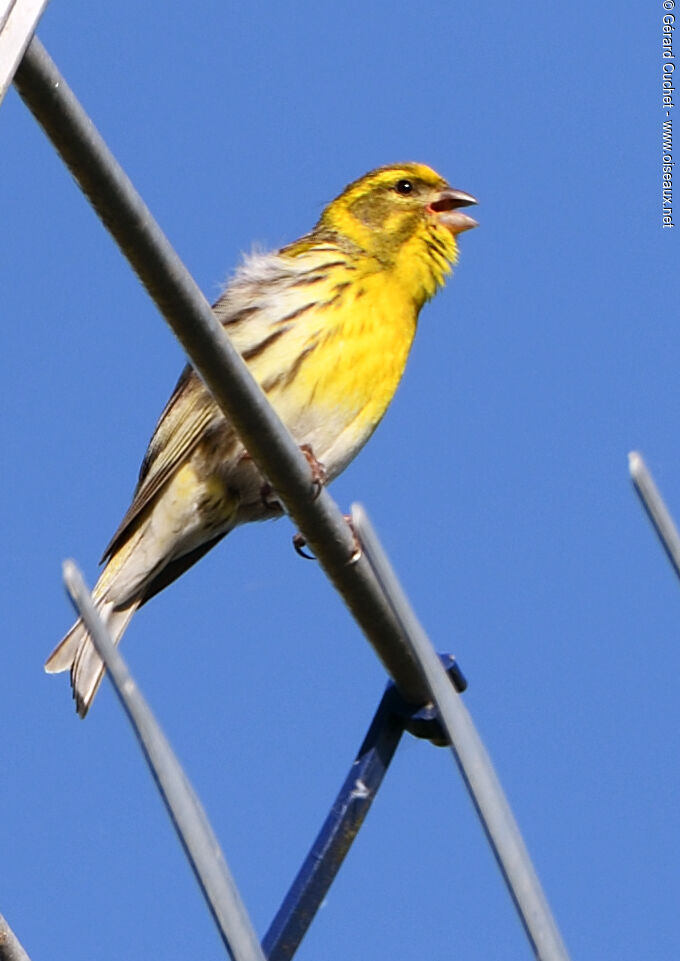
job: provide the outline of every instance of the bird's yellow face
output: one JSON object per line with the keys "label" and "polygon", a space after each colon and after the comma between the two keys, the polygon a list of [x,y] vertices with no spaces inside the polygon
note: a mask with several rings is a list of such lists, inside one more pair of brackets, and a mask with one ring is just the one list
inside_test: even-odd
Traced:
{"label": "bird's yellow face", "polygon": [[325,209],[317,227],[332,230],[352,241],[386,266],[392,265],[414,238],[433,243],[448,263],[456,260],[456,235],[477,225],[475,221],[459,209],[476,203],[475,198],[464,192],[452,189],[442,177],[426,165],[410,163],[379,168],[347,186],[342,194]]}

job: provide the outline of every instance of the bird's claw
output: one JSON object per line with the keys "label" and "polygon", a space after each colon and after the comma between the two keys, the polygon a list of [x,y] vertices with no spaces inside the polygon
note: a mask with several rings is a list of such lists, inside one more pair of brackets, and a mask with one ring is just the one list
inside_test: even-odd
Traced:
{"label": "bird's claw", "polygon": [[[315,500],[320,494],[328,479],[328,474],[324,464],[319,461],[314,454],[310,444],[305,443],[299,447],[310,467],[313,493],[311,497]],[[284,510],[270,482],[265,482],[260,489],[260,494],[262,502],[267,509]],[[251,459],[246,451],[242,459]]]}
{"label": "bird's claw", "polygon": [[[357,562],[361,556],[362,552],[361,545],[355,530],[351,515],[343,515],[352,533],[354,541],[354,550],[349,560],[348,564],[353,564]],[[303,558],[313,560],[317,558],[303,550],[307,544],[306,538],[298,531],[292,538],[293,546],[296,552]]]}
{"label": "bird's claw", "polygon": [[322,489],[328,480],[328,473],[323,463],[317,459],[310,444],[306,443],[300,446],[301,451],[305,457],[310,467],[314,492],[313,496],[315,500],[320,494]]}
{"label": "bird's claw", "polygon": [[269,482],[265,482],[260,489],[260,494],[263,505],[269,510],[275,510],[282,513],[283,509],[282,504],[276,496],[273,487]]}
{"label": "bird's claw", "polygon": [[304,549],[307,543],[306,539],[300,532],[296,532],[292,539],[293,546],[297,554],[305,559],[313,560],[317,559],[311,554],[307,553]]}

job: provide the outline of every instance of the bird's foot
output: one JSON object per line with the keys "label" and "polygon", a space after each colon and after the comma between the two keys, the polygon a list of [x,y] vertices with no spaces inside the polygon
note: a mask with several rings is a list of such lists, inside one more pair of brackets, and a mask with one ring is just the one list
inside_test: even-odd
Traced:
{"label": "bird's foot", "polygon": [[[307,553],[304,549],[307,545],[306,538],[298,531],[292,538],[293,547],[300,557],[311,560],[317,559],[311,554]],[[360,558],[362,551],[358,537],[355,531],[351,515],[343,515],[352,533],[354,541],[354,551],[348,563],[353,564]]]}
{"label": "bird's foot", "polygon": [[281,513],[284,509],[273,488],[269,482],[265,482],[260,489],[260,495],[262,503],[268,510],[272,510]]}
{"label": "bird's foot", "polygon": [[[328,480],[328,474],[324,465],[315,456],[311,445],[306,443],[301,445],[300,449],[308,463],[310,468],[313,493],[312,494],[313,499],[317,499]],[[282,511],[283,508],[270,482],[265,482],[260,489],[260,494],[262,502],[267,509]],[[242,457],[250,459],[250,455],[246,452]]]}
{"label": "bird's foot", "polygon": [[313,487],[314,487],[314,492],[313,496],[315,500],[320,494],[322,489],[328,480],[328,473],[324,464],[317,459],[310,444],[305,443],[300,446],[301,451],[305,457],[310,467]]}
{"label": "bird's foot", "polygon": [[306,538],[299,532],[296,532],[292,538],[292,544],[297,554],[303,558],[311,560],[317,559],[312,554],[308,553],[304,550],[307,544]]}

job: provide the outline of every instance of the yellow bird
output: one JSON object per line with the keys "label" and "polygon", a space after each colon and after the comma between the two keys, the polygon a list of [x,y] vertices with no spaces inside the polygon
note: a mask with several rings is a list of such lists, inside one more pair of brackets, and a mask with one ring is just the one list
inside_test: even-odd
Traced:
{"label": "yellow bird", "polygon": [[[324,210],[314,230],[276,252],[248,255],[214,306],[213,311],[293,437],[322,464],[330,481],[348,465],[376,429],[397,388],[412,344],[421,307],[444,282],[457,258],[456,235],[477,225],[461,208],[477,203],[473,196],[453,188],[425,164],[408,163],[378,168],[352,183]],[[195,371],[187,365],[160,418],[143,461],[132,503],[104,553],[106,564],[92,595],[114,641],[118,643],[135,610],[185,571],[234,527],[245,522],[281,516],[279,505],[265,494],[265,481]],[[78,620],[47,660],[45,668],[50,674],[69,670],[78,715],[85,717],[105,671],[83,622]]]}

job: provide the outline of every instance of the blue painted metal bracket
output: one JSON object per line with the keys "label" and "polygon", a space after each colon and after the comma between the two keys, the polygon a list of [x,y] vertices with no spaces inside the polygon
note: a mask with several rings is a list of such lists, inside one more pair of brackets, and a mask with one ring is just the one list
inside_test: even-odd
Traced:
{"label": "blue painted metal bracket", "polygon": [[[385,775],[404,731],[443,747],[448,743],[438,722],[434,708],[427,706],[419,708],[404,701],[391,682],[387,687],[359,751],[324,823],[290,889],[262,942],[263,952],[269,961],[290,961],[302,940],[326,895],[368,812]],[[460,692],[466,689],[467,683],[452,655],[442,655],[441,659],[455,688]]]}

